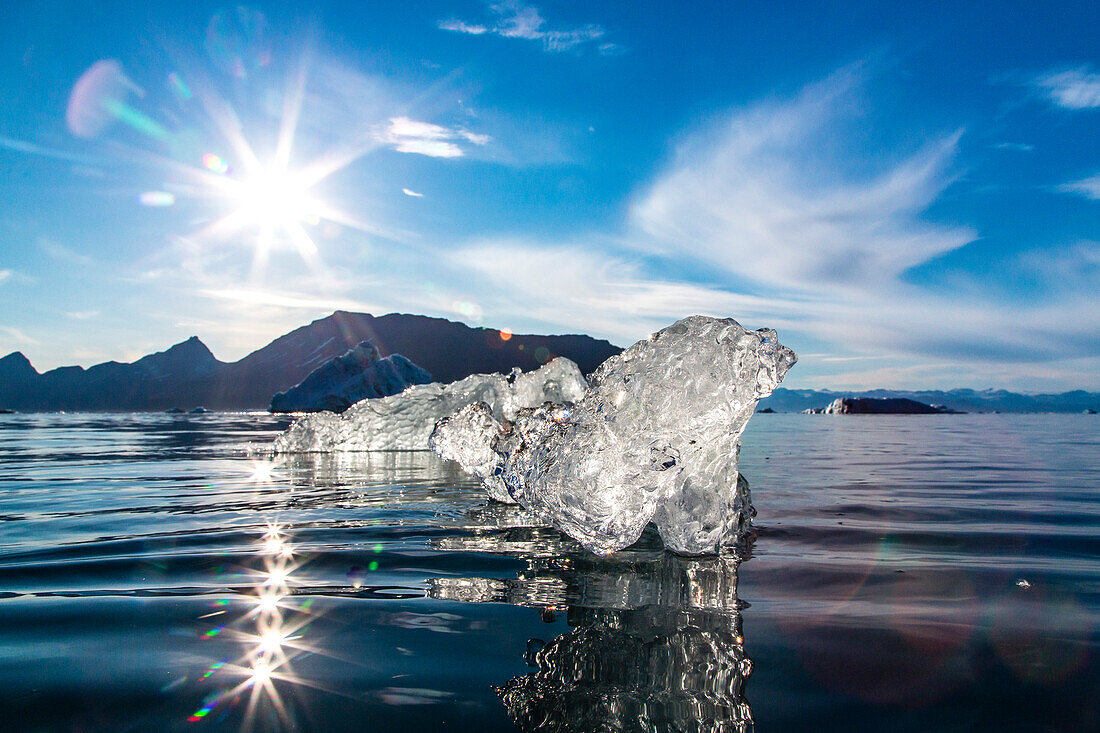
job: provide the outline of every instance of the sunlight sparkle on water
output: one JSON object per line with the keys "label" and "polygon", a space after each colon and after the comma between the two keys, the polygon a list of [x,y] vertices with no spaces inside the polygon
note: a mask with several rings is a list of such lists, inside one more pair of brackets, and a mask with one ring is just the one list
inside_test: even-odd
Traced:
{"label": "sunlight sparkle on water", "polygon": [[273,461],[260,459],[262,460],[253,460],[250,479],[255,482],[266,483],[272,479],[272,473],[275,466]]}
{"label": "sunlight sparkle on water", "polygon": [[281,586],[286,585],[289,576],[287,571],[283,568],[273,567],[267,574],[265,585],[274,586]]}
{"label": "sunlight sparkle on water", "polygon": [[252,673],[249,680],[253,684],[264,684],[270,681],[271,673],[271,668],[269,664],[262,660],[257,660],[252,669]]}

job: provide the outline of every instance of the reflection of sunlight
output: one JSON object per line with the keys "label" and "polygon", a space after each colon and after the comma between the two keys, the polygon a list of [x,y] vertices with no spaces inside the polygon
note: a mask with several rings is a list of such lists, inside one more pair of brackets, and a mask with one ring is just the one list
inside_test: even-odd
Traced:
{"label": "reflection of sunlight", "polygon": [[260,613],[270,613],[275,611],[279,608],[279,604],[282,599],[281,594],[266,592],[262,592],[257,598],[257,611]]}
{"label": "reflection of sunlight", "polygon": [[263,585],[270,586],[281,587],[286,585],[289,578],[288,568],[276,566],[271,568],[264,574],[266,578]]}
{"label": "reflection of sunlight", "polygon": [[275,466],[273,461],[260,459],[252,461],[252,470],[250,475],[250,479],[255,482],[262,483],[266,483],[270,481],[272,477],[272,473]]}
{"label": "reflection of sunlight", "polygon": [[[187,720],[197,722],[209,717],[219,705],[231,707],[248,698],[241,729],[268,728],[276,716],[284,724],[292,728],[293,719],[278,686],[307,684],[293,672],[290,661],[299,654],[317,652],[302,643],[302,632],[312,620],[309,601],[295,605],[288,603],[294,596],[290,590],[291,576],[297,568],[289,562],[290,553],[285,526],[271,521],[264,528],[259,540],[264,568],[258,575],[253,606],[235,622],[230,621],[203,635],[208,638],[224,634],[244,645],[244,654],[234,662],[226,660],[213,665],[199,678],[206,681],[216,675],[236,678],[231,687],[207,696],[200,707]],[[227,599],[216,603],[220,610],[206,616],[226,614]],[[240,622],[252,621],[251,631],[238,628]]]}
{"label": "reflection of sunlight", "polygon": [[271,667],[265,660],[257,660],[253,665],[249,681],[253,685],[265,685],[271,680]]}

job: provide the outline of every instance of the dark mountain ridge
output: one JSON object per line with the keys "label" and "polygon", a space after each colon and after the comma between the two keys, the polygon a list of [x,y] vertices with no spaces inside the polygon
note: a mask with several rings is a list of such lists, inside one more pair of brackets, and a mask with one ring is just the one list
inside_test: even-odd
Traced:
{"label": "dark mountain ridge", "polygon": [[517,366],[526,371],[536,368],[553,356],[565,356],[576,362],[586,374],[620,349],[606,341],[582,335],[538,335],[516,334],[504,339],[496,329],[470,327],[444,319],[404,314],[374,315],[339,311],[288,333],[236,362],[219,362],[197,336],[130,364],[108,362],[88,368],[63,367],[39,374],[22,353],[15,352],[0,359],[0,407],[19,410],[158,410],[199,405],[214,409],[265,409],[274,395],[296,385],[318,367],[369,339],[384,357],[400,353],[444,383],[477,373],[506,372]]}
{"label": "dark mountain ridge", "polygon": [[[621,349],[607,342],[582,335],[514,335],[504,340],[496,329],[470,327],[444,319],[404,314],[373,315],[338,311],[280,337],[238,361],[229,363],[219,361],[196,336],[132,363],[107,362],[85,369],[78,366],[62,367],[39,374],[24,355],[16,351],[0,359],[0,408],[23,410],[154,410],[201,405],[214,409],[266,409],[274,395],[298,384],[317,368],[369,339],[383,356],[401,354],[445,383],[476,373],[506,372],[515,367],[531,371],[556,354],[576,361],[586,375]],[[866,391],[796,390],[780,388],[758,408],[790,413],[824,408],[838,398],[905,398],[964,412],[1079,412],[1100,409],[1100,394],[1078,390],[1057,394],[1026,395],[1005,390],[870,390]]]}

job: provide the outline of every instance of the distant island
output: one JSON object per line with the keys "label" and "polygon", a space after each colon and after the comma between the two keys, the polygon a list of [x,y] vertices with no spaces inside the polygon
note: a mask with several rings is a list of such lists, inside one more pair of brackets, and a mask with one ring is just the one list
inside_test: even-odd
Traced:
{"label": "distant island", "polygon": [[[888,390],[880,389],[863,391],[799,390],[780,387],[771,396],[759,402],[758,413],[769,409],[775,412],[823,412],[838,400],[856,401],[867,400],[906,400],[922,404],[940,413],[1038,413],[1043,412],[1066,413],[1083,413],[1100,408],[1100,393],[1079,390],[1062,393],[1029,395],[1003,390],[975,390],[971,389],[935,390]],[[857,410],[865,409],[862,404]]]}
{"label": "distant island", "polygon": [[809,408],[803,412],[810,414],[853,415],[888,415],[957,414],[961,412],[939,405],[932,405],[906,398],[837,398],[826,408]]}
{"label": "distant island", "polygon": [[[354,378],[348,355],[367,341],[378,351],[363,363],[398,355],[383,366],[395,365],[392,377],[376,375],[360,386],[366,396],[391,389],[403,379],[411,383],[424,379],[413,370],[418,367],[438,382],[452,382],[475,373],[507,372],[516,367],[528,372],[558,355],[575,361],[587,375],[603,361],[622,350],[610,342],[585,335],[512,334],[489,328],[474,328],[444,319],[408,314],[376,315],[337,311],[278,338],[236,362],[220,362],[197,336],[131,363],[108,362],[85,369],[79,366],[61,367],[40,374],[18,350],[0,359],[0,411],[188,411],[198,406],[219,410],[267,409],[278,394],[274,409],[297,409],[310,404],[314,383],[302,384],[313,372],[322,369],[315,382]],[[838,400],[908,400],[934,407],[937,412],[1083,413],[1100,409],[1100,394],[1080,390],[1056,394],[1028,395],[1001,390],[958,389],[946,391],[873,390],[859,392],[779,389],[759,404],[759,413],[823,411]],[[337,410],[347,406],[339,399],[328,406]]]}

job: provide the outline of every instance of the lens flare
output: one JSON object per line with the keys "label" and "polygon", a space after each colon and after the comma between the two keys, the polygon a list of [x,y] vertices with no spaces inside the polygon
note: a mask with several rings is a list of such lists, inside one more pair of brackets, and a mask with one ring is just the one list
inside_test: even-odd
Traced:
{"label": "lens flare", "polygon": [[[289,554],[287,526],[271,520],[259,531],[258,544],[264,550],[263,570],[255,584],[251,605],[235,619],[224,617],[226,623],[203,633],[206,638],[219,637],[210,644],[221,645],[227,640],[244,645],[240,655],[235,661],[224,660],[213,664],[195,678],[200,683],[233,680],[204,699],[201,706],[186,719],[192,723],[208,718],[220,704],[229,711],[246,699],[241,730],[251,730],[267,721],[273,721],[272,712],[287,729],[295,729],[293,711],[287,705],[294,699],[285,697],[286,685],[309,685],[292,669],[292,661],[301,655],[320,653],[320,649],[303,644],[303,630],[318,616],[311,611],[311,598],[297,604],[288,588],[292,573],[299,568],[281,557]],[[213,603],[219,608],[216,615],[231,611],[229,599],[219,599]],[[251,629],[241,628],[246,623],[251,623]]]}
{"label": "lens flare", "polygon": [[190,89],[179,74],[175,72],[171,72],[168,76],[168,83],[171,90],[182,100],[189,100],[193,95]]}
{"label": "lens flare", "polygon": [[227,173],[229,168],[228,163],[219,156],[212,153],[207,153],[202,156],[202,165],[208,170],[219,175],[223,175]]}
{"label": "lens flare", "polygon": [[141,91],[125,74],[120,63],[114,59],[97,61],[83,73],[74,86],[69,98],[66,113],[66,121],[70,132],[79,137],[93,138],[108,127],[117,117],[110,107],[123,103],[131,92]]}
{"label": "lens flare", "polygon": [[164,191],[149,191],[141,193],[138,200],[143,206],[152,207],[166,207],[174,205],[175,201],[175,197],[172,193]]}
{"label": "lens flare", "polygon": [[286,584],[288,576],[285,570],[280,568],[273,568],[268,574],[268,575],[264,585],[281,586]]}

